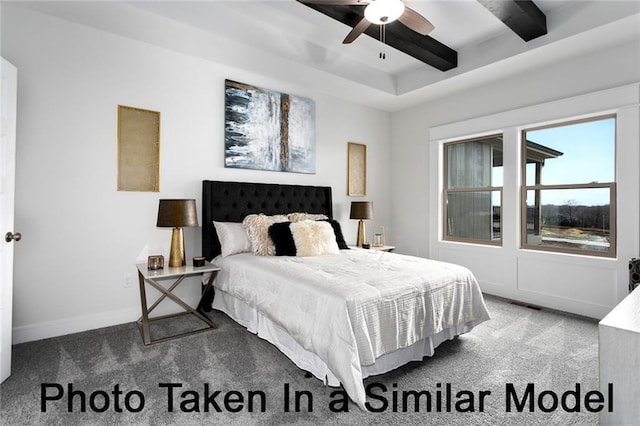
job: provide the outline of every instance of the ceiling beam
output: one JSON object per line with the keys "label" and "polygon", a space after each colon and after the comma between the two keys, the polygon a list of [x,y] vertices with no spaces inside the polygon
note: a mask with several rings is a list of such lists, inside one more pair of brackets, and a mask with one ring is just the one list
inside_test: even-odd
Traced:
{"label": "ceiling beam", "polygon": [[[386,44],[442,71],[446,71],[457,67],[457,52],[447,46],[428,36],[422,36],[406,27],[398,21],[386,25]],[[353,28],[364,16],[364,6],[342,6],[305,3],[299,2]],[[371,25],[364,33],[377,40],[379,39],[379,25]],[[344,36],[348,34],[347,29]]]}
{"label": "ceiling beam", "polygon": [[525,41],[529,41],[541,36],[547,34],[546,16],[535,4],[532,0],[476,0],[480,3]]}

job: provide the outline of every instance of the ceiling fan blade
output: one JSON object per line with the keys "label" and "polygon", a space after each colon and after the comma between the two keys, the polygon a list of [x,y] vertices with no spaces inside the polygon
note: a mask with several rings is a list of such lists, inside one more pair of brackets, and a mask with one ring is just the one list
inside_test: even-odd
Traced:
{"label": "ceiling fan blade", "polygon": [[405,11],[398,19],[400,22],[410,29],[424,36],[430,33],[434,28],[433,24],[424,17],[417,12],[412,9],[405,7]]}
{"label": "ceiling fan blade", "polygon": [[302,3],[325,5],[340,5],[344,6],[355,5],[365,5],[369,3],[369,1],[361,0],[297,0]]}
{"label": "ceiling fan blade", "polygon": [[352,42],[359,36],[368,28],[371,23],[365,18],[362,18],[362,20],[356,24],[343,41],[343,44],[348,44]]}

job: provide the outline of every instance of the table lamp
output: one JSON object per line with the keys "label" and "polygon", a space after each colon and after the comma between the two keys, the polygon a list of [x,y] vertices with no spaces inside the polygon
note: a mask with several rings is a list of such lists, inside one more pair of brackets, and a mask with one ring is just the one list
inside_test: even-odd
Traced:
{"label": "table lamp", "polygon": [[183,233],[182,227],[193,227],[198,226],[196,204],[194,199],[160,199],[159,204],[157,222],[157,227],[169,227],[173,228],[169,262],[169,267],[178,267],[186,265]]}
{"label": "table lamp", "polygon": [[366,238],[365,225],[364,220],[371,219],[373,218],[373,202],[364,201],[362,202],[351,202],[350,219],[359,219],[356,245],[359,247],[362,247],[363,243],[366,243]]}

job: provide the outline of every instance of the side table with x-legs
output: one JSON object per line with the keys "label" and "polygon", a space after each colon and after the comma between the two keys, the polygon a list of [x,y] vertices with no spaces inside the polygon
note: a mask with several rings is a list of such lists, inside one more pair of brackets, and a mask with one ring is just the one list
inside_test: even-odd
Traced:
{"label": "side table with x-legs", "polygon": [[[202,332],[217,328],[215,324],[206,316],[205,311],[211,310],[207,306],[207,300],[210,306],[213,293],[213,282],[220,268],[206,261],[205,266],[196,267],[189,265],[178,267],[165,267],[161,269],[149,270],[146,263],[141,263],[136,265],[138,272],[142,316],[136,321],[142,335],[144,344],[148,345]],[[206,326],[202,328],[152,340],[150,328],[151,322],[184,315],[192,315],[202,321]],[[202,289],[202,299],[196,308],[192,307],[173,293],[177,286],[188,276],[201,275],[209,272],[210,276],[206,284]],[[186,311],[172,314],[150,318],[149,314],[167,297]],[[145,285],[153,287],[161,293],[160,297],[148,307]],[[176,280],[167,288],[156,281],[160,280],[171,279]]]}

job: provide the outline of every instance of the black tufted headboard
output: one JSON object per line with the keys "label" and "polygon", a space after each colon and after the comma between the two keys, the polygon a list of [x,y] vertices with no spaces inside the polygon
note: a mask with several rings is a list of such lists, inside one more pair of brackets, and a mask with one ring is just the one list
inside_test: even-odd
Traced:
{"label": "black tufted headboard", "polygon": [[332,219],[332,198],[331,187],[256,183],[215,181],[203,180],[202,210],[202,253],[209,261],[221,253],[221,247],[213,223],[214,221],[225,222],[241,222],[248,214],[263,213],[269,215],[297,212],[322,213]]}

